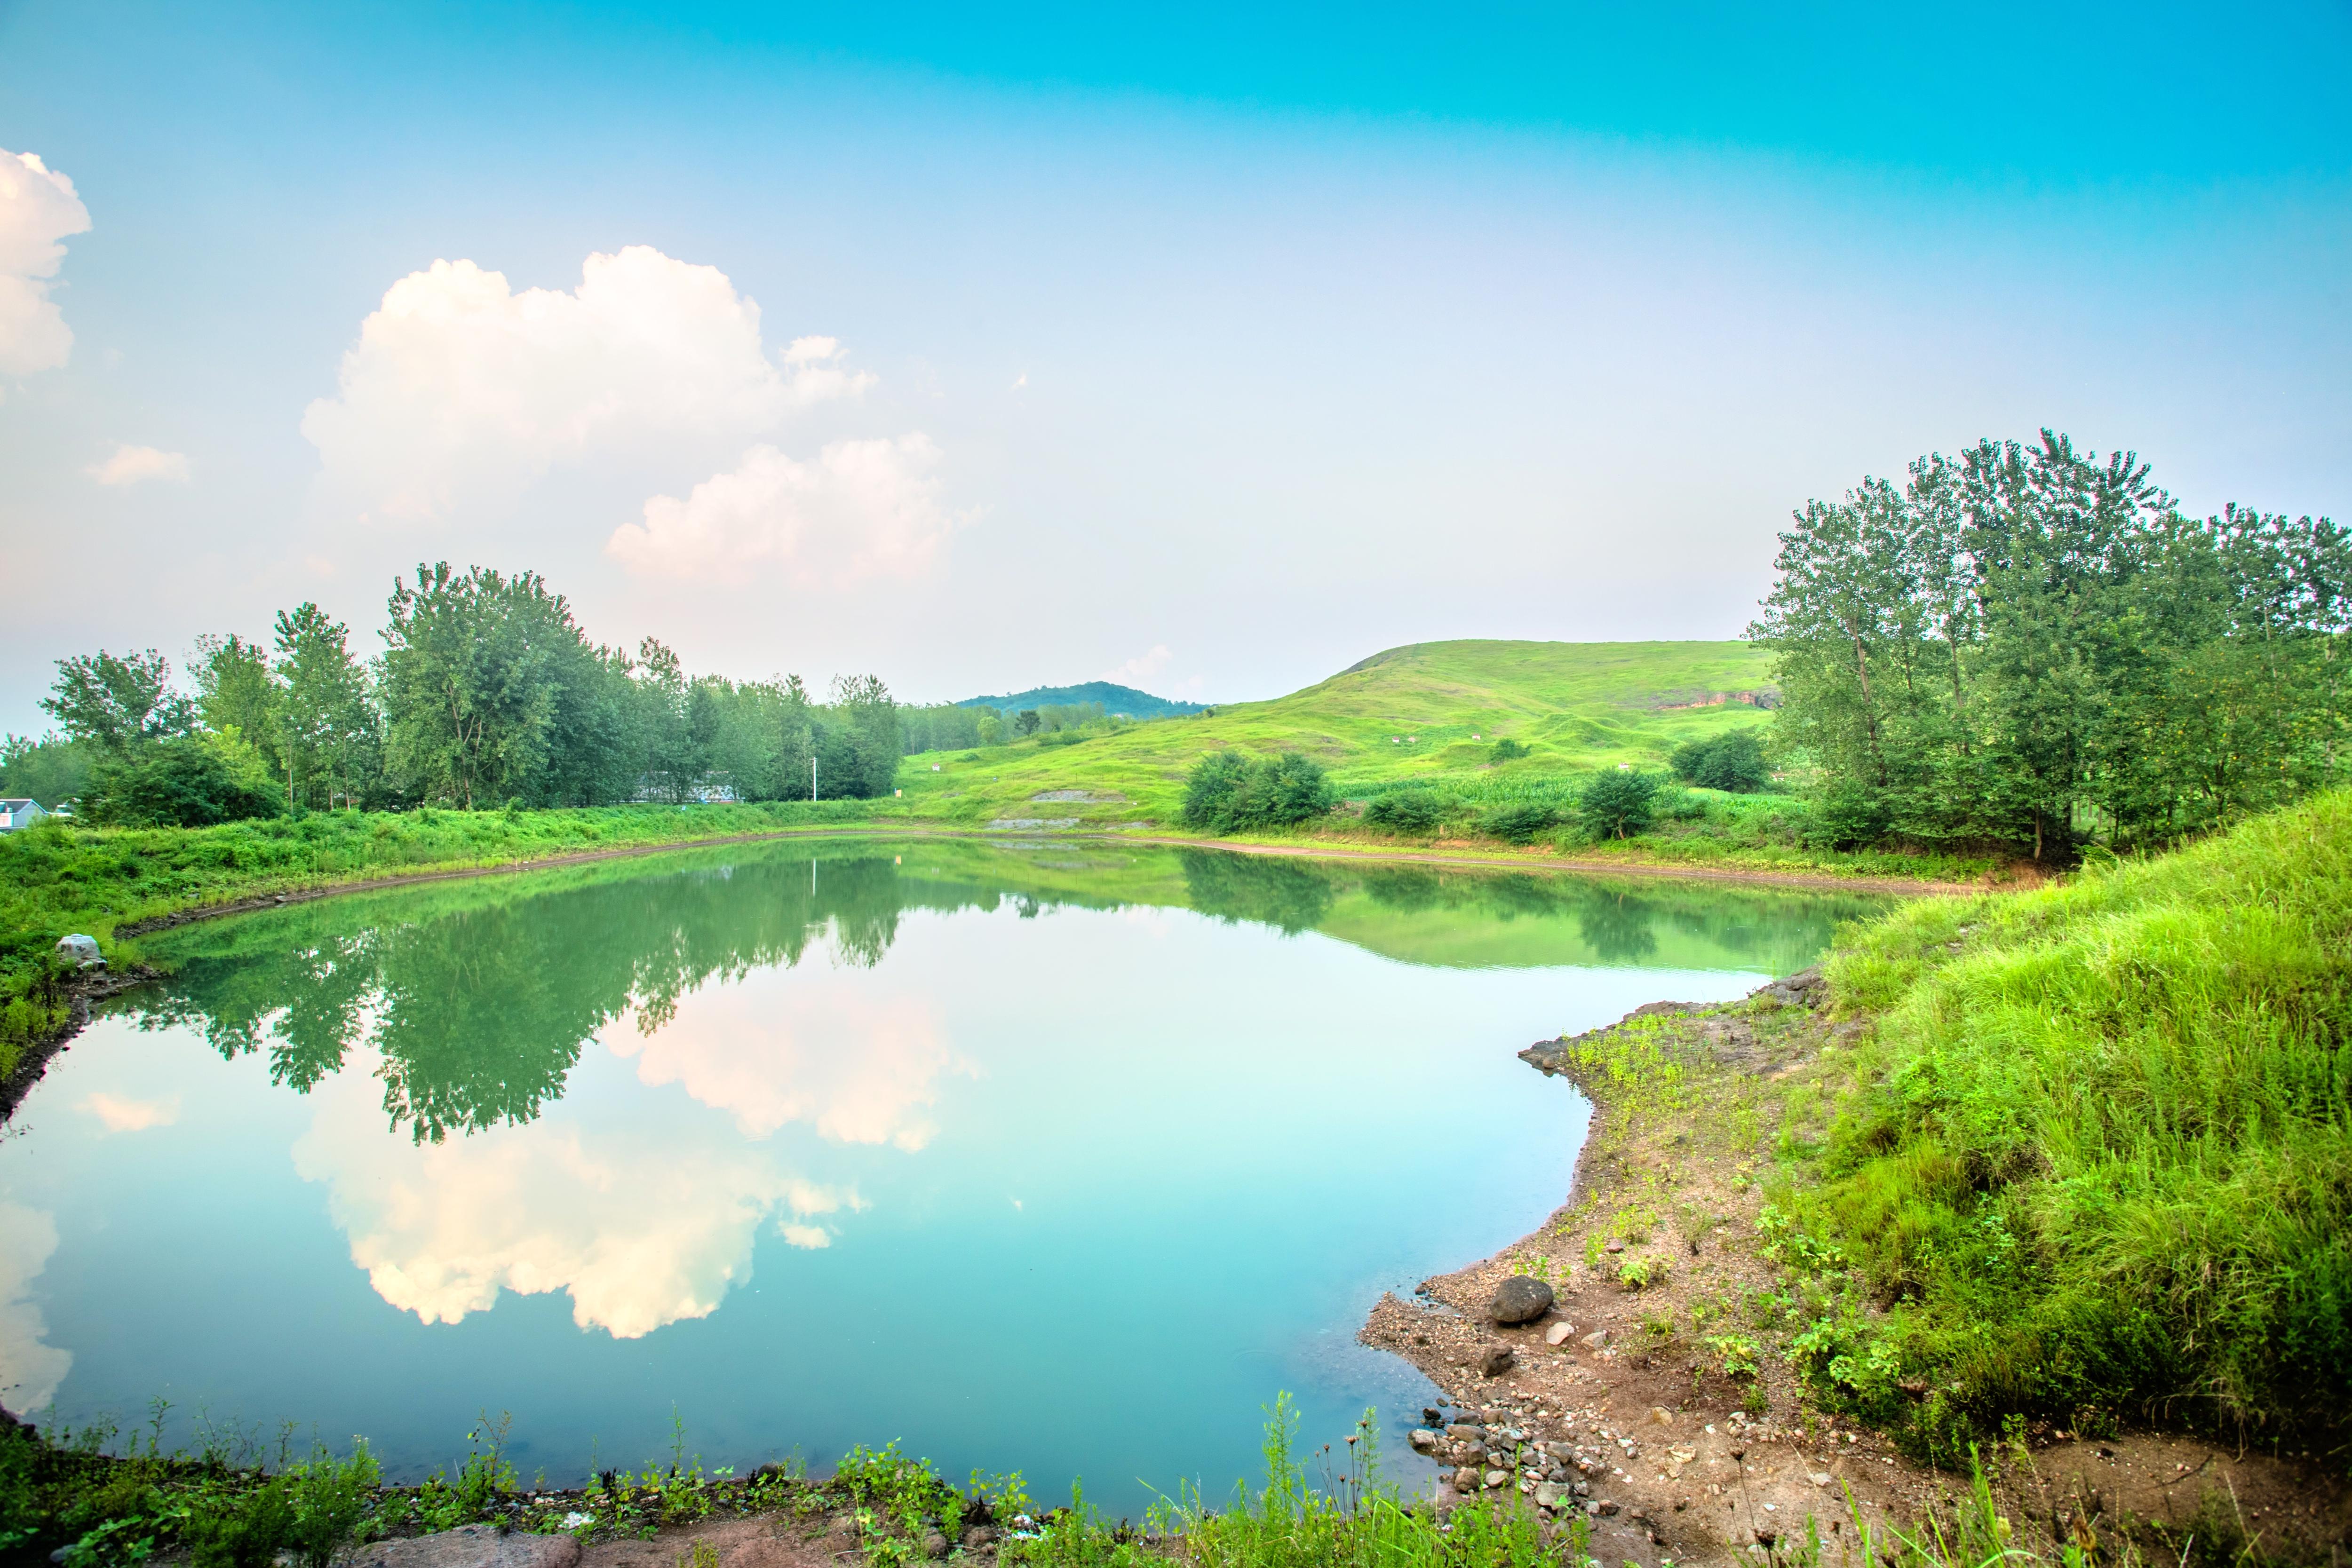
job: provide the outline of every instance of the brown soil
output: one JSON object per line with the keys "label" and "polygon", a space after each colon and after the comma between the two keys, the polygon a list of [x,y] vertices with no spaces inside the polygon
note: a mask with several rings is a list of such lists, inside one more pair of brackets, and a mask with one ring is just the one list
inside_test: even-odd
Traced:
{"label": "brown soil", "polygon": [[[1670,1012],[1701,1081],[1690,1106],[1661,1115],[1596,1092],[1592,1124],[1567,1201],[1538,1229],[1500,1253],[1378,1303],[1359,1337],[1418,1365],[1462,1408],[1488,1411],[1559,1450],[1563,1439],[1604,1463],[1584,1476],[1593,1500],[1616,1508],[1593,1521],[1595,1554],[1607,1563],[1752,1562],[1751,1549],[1818,1529],[1829,1556],[1854,1544],[1856,1521],[1913,1529],[1927,1508],[1947,1508],[1967,1481],[1907,1461],[1882,1437],[1811,1410],[1785,1361],[1766,1349],[1755,1378],[1728,1376],[1706,1335],[1740,1333],[1767,1343],[1740,1311],[1751,1292],[1779,1289],[1779,1268],[1758,1254],[1756,1150],[1738,1141],[1736,1107],[1762,1091],[1799,1087],[1857,1026],[1833,1024],[1804,1004],[1823,993],[1769,988],[1748,1002],[1711,1009],[1657,1003],[1640,1013]],[[2045,1431],[1995,1468],[2000,1504],[2028,1547],[2126,1533],[2169,1560],[2181,1556],[2183,1536],[2257,1539],[2269,1561],[2329,1561],[2352,1537],[2352,1487],[2320,1470],[2172,1433],[2147,1432],[2096,1442]],[[1559,1290],[1552,1312],[1526,1326],[1500,1327],[1486,1312],[1496,1287],[1514,1271],[1548,1276]],[[1665,1275],[1640,1290],[1619,1282],[1623,1264],[1642,1258]],[[1491,1378],[1482,1367],[1496,1347],[1513,1352],[1512,1365]],[[1545,1041],[1523,1053],[1549,1070],[1565,1064]],[[1547,1331],[1565,1322],[1573,1334],[1555,1348]]]}
{"label": "brown soil", "polygon": [[700,1542],[717,1554],[716,1568],[834,1568],[863,1563],[853,1521],[845,1515],[803,1519],[783,1511],[665,1529],[651,1540],[606,1540],[583,1548],[580,1568],[698,1568],[693,1549]]}

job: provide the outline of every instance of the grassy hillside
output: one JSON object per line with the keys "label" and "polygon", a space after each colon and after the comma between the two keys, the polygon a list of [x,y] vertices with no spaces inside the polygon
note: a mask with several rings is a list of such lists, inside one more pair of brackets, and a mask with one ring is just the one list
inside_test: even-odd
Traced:
{"label": "grassy hillside", "polygon": [[[1830,968],[1841,1012],[1869,1022],[1860,1051],[1840,1054],[1825,1116],[1796,1115],[1781,1139],[1798,1184],[1780,1255],[1846,1306],[1800,1348],[1820,1393],[1916,1432],[1944,1458],[2017,1413],[2095,1433],[2118,1421],[2187,1419],[2271,1444],[2313,1442],[2342,1458],[2352,1391],[2352,795],[2338,793],[2258,820],[2173,855],[2085,872],[2069,885],[2021,895],[1916,902],[1864,932]],[[1864,1299],[1891,1305],[1883,1320],[1861,1311]]]}
{"label": "grassy hillside", "polygon": [[[1328,767],[1345,788],[1441,777],[1482,790],[1628,762],[1654,768],[1683,740],[1769,719],[1751,704],[1726,698],[1768,687],[1769,656],[1746,643],[1584,643],[1468,641],[1407,645],[1375,655],[1314,686],[1271,701],[1221,706],[1202,716],[1155,723],[1062,747],[1032,740],[995,749],[918,755],[902,770],[907,814],[970,824],[1007,818],[1075,819],[1088,826],[1139,821],[1174,825],[1183,776],[1202,753],[1224,746],[1257,752],[1304,749]],[[1500,737],[1528,746],[1531,756],[1496,767],[1489,764],[1491,743]],[[1049,801],[1036,795],[1074,790],[1106,799]]]}
{"label": "grassy hillside", "polygon": [[1145,719],[1198,712],[1208,705],[1162,697],[1127,685],[1098,680],[1072,685],[1040,687],[1002,696],[981,696],[960,700],[955,706],[1019,710],[1025,708],[1100,703],[1107,713]]}

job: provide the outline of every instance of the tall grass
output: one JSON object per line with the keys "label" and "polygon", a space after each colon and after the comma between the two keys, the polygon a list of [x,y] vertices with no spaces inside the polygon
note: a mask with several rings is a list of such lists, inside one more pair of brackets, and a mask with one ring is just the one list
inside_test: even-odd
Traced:
{"label": "tall grass", "polygon": [[1877,1018],[1821,1157],[1824,1182],[1798,1202],[1784,1255],[1832,1270],[1849,1261],[1887,1312],[1878,1333],[1824,1339],[1813,1362],[1818,1388],[1878,1411],[1941,1458],[2008,1419],[2038,1418],[2091,1432],[2119,1419],[2188,1421],[2273,1447],[2341,1446],[2352,1416],[2352,794],[2336,793],[2259,820],[2189,849],[2146,862],[2095,866],[2068,886],[2016,896],[1916,904],[1860,934],[1831,967],[1841,1010]]}

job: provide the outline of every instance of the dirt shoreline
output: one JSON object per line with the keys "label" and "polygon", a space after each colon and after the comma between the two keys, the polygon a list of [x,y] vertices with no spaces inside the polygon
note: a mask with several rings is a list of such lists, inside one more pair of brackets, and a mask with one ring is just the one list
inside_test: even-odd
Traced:
{"label": "dirt shoreline", "polygon": [[[1727,1005],[1657,1003],[1575,1040],[1540,1041],[1520,1053],[1536,1070],[1570,1078],[1594,1105],[1566,1199],[1536,1230],[1498,1252],[1375,1304],[1358,1339],[1403,1357],[1444,1391],[1451,1431],[1507,1429],[1576,1455],[1564,1477],[1590,1492],[1569,1502],[1590,1514],[1594,1554],[1606,1563],[1754,1565],[1756,1550],[1794,1544],[1816,1521],[1825,1550],[1855,1546],[1856,1522],[1910,1530],[1927,1509],[1948,1509],[1968,1479],[1913,1464],[1877,1432],[1812,1410],[1790,1366],[1739,1313],[1739,1304],[1781,1288],[1779,1268],[1759,1255],[1757,1219],[1769,1151],[1733,1143],[1731,1109],[1778,1091],[1804,1092],[1823,1053],[1845,1047],[1864,1026],[1829,1018],[1825,987],[1811,971]],[[2178,1432],[2140,1432],[2098,1440],[2041,1430],[2026,1456],[1995,1456],[2001,1509],[2053,1558],[2084,1531],[2158,1541],[2211,1530],[2215,1509],[2226,1506],[2276,1560],[2322,1559],[2352,1538],[2352,1489],[2342,1477]],[[1715,1082],[1676,1107],[1578,1070],[1576,1046],[1658,1013],[1671,1014],[1686,1068]],[[1500,1326],[1488,1312],[1498,1287],[1516,1273],[1547,1279],[1558,1291],[1551,1309],[1527,1324]],[[1731,1375],[1706,1334],[1731,1332],[1765,1342],[1753,1375]],[[1444,1468],[1478,1451],[1440,1434],[1433,1455]],[[1496,1475],[1483,1459],[1453,1473],[1476,1492]],[[1618,1276],[1639,1260],[1659,1277],[1634,1289]],[[1440,1502],[1462,1495],[1448,1478]]]}

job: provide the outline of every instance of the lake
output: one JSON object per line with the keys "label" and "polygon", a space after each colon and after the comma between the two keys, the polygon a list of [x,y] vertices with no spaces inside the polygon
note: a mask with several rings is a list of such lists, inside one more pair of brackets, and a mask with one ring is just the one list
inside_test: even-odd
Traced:
{"label": "lake", "polygon": [[[368,1436],[395,1479],[456,1467],[482,1414],[512,1413],[509,1453],[528,1482],[667,1457],[678,1423],[688,1453],[740,1470],[794,1453],[821,1469],[849,1445],[898,1439],[952,1475],[1020,1469],[1045,1501],[1083,1475],[1089,1498],[1129,1516],[1186,1479],[1221,1494],[1255,1468],[1262,1408],[1290,1390],[1310,1446],[1336,1439],[1368,1404],[1400,1435],[1434,1391],[1415,1371],[1353,1342],[1371,1302],[1522,1236],[1566,1195],[1589,1109],[1574,1089],[1515,1060],[1528,1041],[1606,1022],[1651,999],[1727,999],[1815,960],[1840,920],[1873,914],[1884,900],[1746,886],[1273,858],[1106,843],[942,841],[769,842],[355,894],[184,927],[144,943],[172,977],[114,1003],[53,1063],[0,1146],[0,1400],[68,1422],[141,1423],[165,1398],[167,1445],[203,1422],[265,1442]],[[1387,1442],[1391,1471],[1418,1474],[1402,1441]]]}

